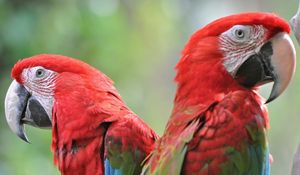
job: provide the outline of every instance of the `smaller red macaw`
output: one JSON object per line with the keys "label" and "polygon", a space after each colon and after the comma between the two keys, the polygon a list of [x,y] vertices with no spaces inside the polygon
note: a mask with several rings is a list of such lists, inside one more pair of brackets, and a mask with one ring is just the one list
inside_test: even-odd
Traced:
{"label": "smaller red macaw", "polygon": [[127,107],[111,81],[106,75],[87,64],[81,61],[63,56],[43,54],[24,59],[16,63],[12,70],[12,76],[14,80],[8,90],[5,101],[5,112],[7,121],[12,131],[18,135],[23,140],[28,141],[24,129],[24,124],[28,124],[36,127],[45,128],[52,128],[52,143],[51,148],[54,155],[54,161],[63,175],[136,175],[140,174],[144,160],[153,148],[155,142],[158,138],[155,132]]}
{"label": "smaller red macaw", "polygon": [[178,85],[172,114],[168,122],[165,132],[152,153],[144,170],[144,174],[169,175],[270,175],[270,159],[267,138],[267,130],[269,126],[269,120],[264,99],[258,95],[258,87],[269,82],[274,82],[270,96],[267,102],[274,100],[286,89],[295,71],[295,48],[289,36],[290,29],[288,23],[277,15],[269,13],[245,13],[225,17],[214,21],[193,34],[182,52],[182,56],[176,68],[177,72],[176,81]]}

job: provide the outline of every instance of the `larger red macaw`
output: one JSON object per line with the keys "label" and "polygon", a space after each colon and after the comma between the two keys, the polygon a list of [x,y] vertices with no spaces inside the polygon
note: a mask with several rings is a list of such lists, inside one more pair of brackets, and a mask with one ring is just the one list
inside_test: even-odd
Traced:
{"label": "larger red macaw", "polygon": [[181,174],[190,175],[269,175],[270,171],[269,151],[267,141],[267,130],[270,125],[265,102],[257,93],[259,86],[269,82],[274,82],[268,102],[272,101],[284,91],[290,81],[295,69],[295,49],[288,34],[290,30],[288,23],[276,15],[268,13],[244,13],[221,18],[211,23],[194,33],[183,50],[181,59],[177,65],[177,73],[176,80],[178,85],[172,114],[169,120],[164,134],[152,153],[143,174],[170,175],[177,175]]}
{"label": "larger red macaw", "polygon": [[8,123],[11,129],[23,140],[28,141],[24,129],[24,124],[32,125],[36,127],[47,128],[52,128],[52,151],[54,155],[54,161],[63,175],[139,175],[142,168],[142,163],[145,158],[154,147],[154,143],[158,136],[140,119],[126,106],[109,78],[99,71],[84,62],[63,56],[43,54],[24,59],[16,63],[12,71],[12,76],[14,80],[10,86],[5,101],[5,110]]}

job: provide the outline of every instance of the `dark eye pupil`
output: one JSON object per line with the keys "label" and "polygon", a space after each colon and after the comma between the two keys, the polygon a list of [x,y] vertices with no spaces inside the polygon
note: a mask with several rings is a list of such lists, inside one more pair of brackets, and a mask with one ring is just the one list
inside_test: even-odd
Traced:
{"label": "dark eye pupil", "polygon": [[40,69],[39,68],[36,72],[36,76],[40,78],[41,77],[44,75],[44,70]]}
{"label": "dark eye pupil", "polygon": [[237,30],[236,33],[237,37],[242,38],[244,37],[244,33],[243,30]]}

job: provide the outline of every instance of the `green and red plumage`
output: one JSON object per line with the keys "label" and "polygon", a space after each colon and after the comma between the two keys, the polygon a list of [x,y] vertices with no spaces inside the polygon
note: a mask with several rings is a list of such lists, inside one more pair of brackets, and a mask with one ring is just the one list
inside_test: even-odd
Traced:
{"label": "green and red plumage", "polygon": [[[158,137],[153,130],[134,114],[125,104],[109,78],[101,72],[81,61],[70,58],[64,56],[43,54],[24,59],[16,63],[12,71],[12,77],[16,80],[10,88],[18,94],[14,94],[9,90],[6,101],[8,106],[6,109],[8,117],[14,117],[20,123],[16,124],[10,124],[11,128],[23,139],[27,139],[22,130],[19,130],[25,123],[41,127],[39,122],[51,118],[51,123],[46,123],[52,130],[52,144],[51,148],[54,155],[54,161],[63,175],[87,175],[91,174],[106,175],[139,175],[142,168],[142,163],[146,157],[154,147],[154,142]],[[27,103],[27,106],[32,106],[34,107],[20,110],[16,108],[23,103]],[[17,113],[23,113],[21,118],[17,118],[13,116]],[[19,99],[14,104],[9,104],[14,98]],[[28,94],[25,100],[19,98],[24,94]],[[32,109],[39,109],[40,113],[35,113]],[[31,101],[41,104],[34,106]],[[19,91],[21,86],[25,91]],[[43,115],[43,109],[47,112]],[[9,111],[18,111],[13,113]],[[34,120],[38,117],[38,121]],[[50,116],[46,114],[53,114]]]}
{"label": "green and red plumage", "polygon": [[[295,52],[292,44],[286,33],[290,31],[288,24],[276,15],[267,13],[247,13],[224,17],[209,24],[195,33],[183,50],[181,59],[176,67],[177,71],[176,81],[178,85],[172,114],[169,120],[164,134],[154,149],[144,170],[144,174],[169,175],[177,175],[181,174],[192,175],[242,175],[247,174],[266,175],[270,173],[269,153],[266,132],[270,125],[264,100],[257,93],[257,86],[271,81],[275,82],[269,101],[277,97],[286,87],[293,73],[295,64]],[[286,59],[279,53],[285,54]]]}

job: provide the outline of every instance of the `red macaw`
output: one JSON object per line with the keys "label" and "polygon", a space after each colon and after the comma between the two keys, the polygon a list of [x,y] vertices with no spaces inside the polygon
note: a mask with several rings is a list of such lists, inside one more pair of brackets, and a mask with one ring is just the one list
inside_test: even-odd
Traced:
{"label": "red macaw", "polygon": [[52,128],[52,143],[51,147],[54,155],[54,161],[63,175],[139,175],[142,168],[142,162],[154,147],[154,143],[158,137],[155,132],[132,112],[125,104],[109,78],[101,72],[85,63],[65,56],[43,54],[24,59],[16,63],[12,70],[12,76],[14,80],[10,86],[5,101],[5,111],[7,120],[10,127],[21,139],[28,141],[24,129],[24,124],[28,124],[36,127],[47,128]]}
{"label": "red macaw", "polygon": [[288,23],[276,15],[268,13],[244,13],[221,18],[211,23],[194,33],[183,50],[181,58],[176,68],[177,72],[176,81],[178,85],[172,114],[169,120],[164,134],[156,146],[143,170],[144,174],[169,175],[177,175],[181,174],[190,175],[269,175],[270,171],[269,151],[267,140],[267,131],[269,123],[265,101],[257,93],[259,85],[274,81],[273,88],[267,103],[273,100],[285,90],[290,81],[295,69],[295,50],[292,42],[288,34],[290,30]]}

